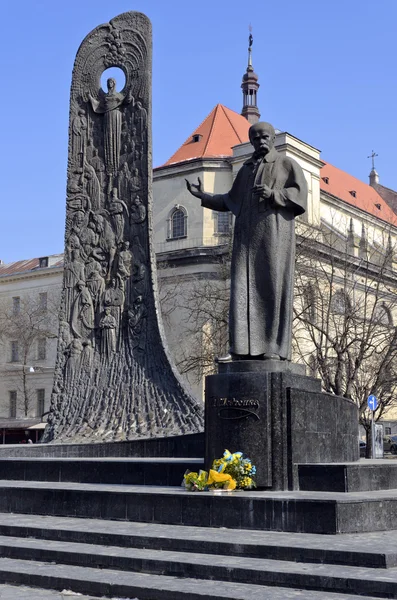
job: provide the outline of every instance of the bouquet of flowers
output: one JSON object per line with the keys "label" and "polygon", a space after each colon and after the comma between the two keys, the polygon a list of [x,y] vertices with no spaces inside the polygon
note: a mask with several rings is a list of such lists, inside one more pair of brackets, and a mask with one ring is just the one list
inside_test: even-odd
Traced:
{"label": "bouquet of flowers", "polygon": [[256,487],[255,480],[256,468],[248,457],[244,457],[242,452],[231,453],[226,449],[222,458],[213,461],[212,469],[210,469],[207,483],[210,487],[225,489],[252,489]]}
{"label": "bouquet of flowers", "polygon": [[252,464],[250,459],[244,456],[242,452],[231,453],[226,449],[222,458],[214,460],[211,468],[208,474],[206,471],[192,472],[187,471],[184,476],[183,484],[188,491],[205,491],[211,489],[221,489],[225,490],[244,489],[252,489],[256,487],[255,480],[256,467]]}
{"label": "bouquet of flowers", "polygon": [[191,472],[187,471],[184,476],[183,486],[189,491],[203,491],[207,489],[208,472],[201,470],[200,469],[199,473],[195,472]]}

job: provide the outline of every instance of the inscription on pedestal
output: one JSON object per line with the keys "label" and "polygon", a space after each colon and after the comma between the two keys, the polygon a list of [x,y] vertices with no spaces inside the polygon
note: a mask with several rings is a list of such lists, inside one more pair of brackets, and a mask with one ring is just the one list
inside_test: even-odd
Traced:
{"label": "inscription on pedestal", "polygon": [[220,397],[212,396],[210,399],[211,406],[218,409],[217,414],[220,419],[231,420],[245,419],[251,417],[255,420],[259,421],[260,417],[258,413],[259,409],[259,403],[257,400],[232,397]]}

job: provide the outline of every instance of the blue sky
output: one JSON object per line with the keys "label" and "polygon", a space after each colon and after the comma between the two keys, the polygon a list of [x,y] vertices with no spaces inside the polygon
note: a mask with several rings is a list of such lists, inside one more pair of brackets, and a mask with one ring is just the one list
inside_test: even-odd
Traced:
{"label": "blue sky", "polygon": [[263,119],[321,149],[323,159],[367,182],[371,164],[367,157],[373,149],[379,154],[376,164],[382,185],[397,189],[396,53],[397,2],[393,0],[299,0],[272,1],[267,0],[229,1],[146,0],[134,1],[84,0],[23,0],[2,5],[2,44],[0,66],[3,78],[0,96],[0,172],[1,184],[0,257],[4,262],[62,252],[64,231],[69,91],[74,57],[82,40],[94,27],[129,9],[147,13],[153,24],[153,149],[155,166],[166,161],[218,102],[240,113],[242,104],[241,79],[246,67],[248,28],[251,22],[254,36],[253,63],[261,84],[258,102]]}

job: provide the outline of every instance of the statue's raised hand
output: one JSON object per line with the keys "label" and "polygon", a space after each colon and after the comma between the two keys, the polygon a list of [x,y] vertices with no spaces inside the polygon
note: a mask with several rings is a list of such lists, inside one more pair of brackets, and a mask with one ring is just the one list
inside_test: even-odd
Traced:
{"label": "statue's raised hand", "polygon": [[187,188],[189,192],[193,195],[198,198],[203,199],[204,195],[204,193],[202,183],[200,178],[198,178],[198,184],[195,184],[191,183],[186,179],[185,178]]}

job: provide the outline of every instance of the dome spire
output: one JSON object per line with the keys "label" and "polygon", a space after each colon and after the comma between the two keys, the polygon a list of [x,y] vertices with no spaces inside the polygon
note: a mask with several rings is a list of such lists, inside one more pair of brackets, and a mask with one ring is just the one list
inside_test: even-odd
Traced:
{"label": "dome spire", "polygon": [[248,52],[248,63],[245,75],[244,74],[241,86],[243,93],[243,106],[241,114],[252,124],[258,122],[260,115],[257,105],[257,92],[259,88],[258,77],[254,71],[252,64],[252,49],[253,41],[252,28],[250,24],[249,29],[250,30],[248,41],[249,41]]}

